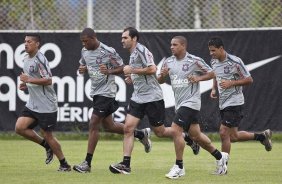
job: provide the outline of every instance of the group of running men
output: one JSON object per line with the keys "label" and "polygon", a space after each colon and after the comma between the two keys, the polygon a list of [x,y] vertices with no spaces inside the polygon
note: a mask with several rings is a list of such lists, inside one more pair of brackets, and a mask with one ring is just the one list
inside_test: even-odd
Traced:
{"label": "group of running men", "polygon": [[[150,138],[151,130],[159,137],[171,137],[174,143],[176,160],[170,171],[164,176],[171,179],[175,179],[185,175],[185,169],[183,163],[183,155],[185,144],[191,146],[194,154],[198,154],[201,147],[210,153],[216,160],[216,169],[213,174],[222,175],[227,174],[227,165],[231,148],[231,142],[255,140],[263,144],[267,151],[271,151],[272,147],[271,137],[273,133],[268,129],[260,133],[253,133],[237,130],[242,117],[244,98],[242,90],[242,86],[252,83],[253,79],[241,59],[226,52],[221,38],[215,36],[209,40],[208,46],[211,57],[211,67],[201,58],[187,52],[188,43],[186,38],[182,36],[174,36],[171,40],[171,47],[172,56],[164,60],[161,69],[160,74],[156,75],[157,70],[152,53],[143,45],[139,41],[139,33],[134,27],[127,27],[123,31],[121,40],[123,47],[130,52],[129,65],[124,65],[123,60],[116,51],[98,40],[95,31],[90,28],[85,28],[79,36],[83,46],[81,53],[80,65],[78,69],[80,74],[88,73],[91,80],[91,90],[90,95],[93,99],[93,111],[89,124],[88,144],[85,159],[79,164],[73,166],[73,170],[82,173],[90,172],[92,159],[99,137],[99,130],[102,125],[105,131],[124,135],[123,146],[123,158],[121,162],[108,166],[111,172],[117,174],[131,174],[131,156],[134,145],[134,139],[137,138],[144,146],[147,153],[151,151],[152,145]],[[40,38],[39,34],[27,34],[25,38],[25,47],[26,55],[23,61],[24,63],[23,72],[20,76],[21,83],[18,89],[23,90],[28,89],[29,98],[16,123],[15,130],[18,134],[46,148],[46,165],[53,161],[53,153],[59,158],[60,165],[58,171],[71,171],[71,167],[66,160],[59,143],[52,133],[57,124],[57,97],[52,85],[52,76],[47,59],[39,50]],[[201,132],[198,118],[201,106],[201,96],[198,82],[213,79],[213,87],[210,94],[211,98],[218,98],[221,119],[219,131],[222,145],[220,151],[213,145],[208,137]],[[126,118],[124,123],[114,122],[112,114],[118,109],[118,103],[115,99],[117,88],[115,84],[115,75],[124,74],[126,84],[133,85],[134,90],[128,106]],[[163,97],[163,92],[160,85],[170,79],[175,99],[175,117],[170,127],[164,127],[165,115],[165,107]],[[146,114],[151,128],[138,129],[138,125]],[[42,137],[33,129],[39,124]]]}

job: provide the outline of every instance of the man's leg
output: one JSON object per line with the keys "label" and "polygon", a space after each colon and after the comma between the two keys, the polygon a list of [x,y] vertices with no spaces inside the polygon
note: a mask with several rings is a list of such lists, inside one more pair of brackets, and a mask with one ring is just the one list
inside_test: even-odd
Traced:
{"label": "man's leg", "polygon": [[[97,114],[92,114],[89,124],[88,144],[87,149],[87,153],[85,159],[82,163],[73,166],[73,169],[78,172],[82,173],[86,173],[91,171],[91,164],[94,152],[98,142],[99,138],[99,127],[100,123],[103,119],[103,118],[96,115]],[[112,116],[107,116],[110,117]]]}
{"label": "man's leg", "polygon": [[53,151],[53,152],[57,157],[60,162],[60,166],[58,170],[59,171],[71,171],[71,167],[67,162],[61,148],[61,146],[58,141],[53,135],[51,131],[47,131],[41,130],[41,131],[43,134],[44,139],[45,139]]}
{"label": "man's leg", "polygon": [[[124,124],[122,123],[114,122],[112,116],[109,116],[104,119],[103,120],[102,124],[105,131],[113,133],[122,134],[123,136],[124,132]],[[150,128],[145,128],[141,130],[135,129],[134,132],[134,137],[139,139],[139,140],[144,146],[146,154],[147,152],[148,154],[151,150],[150,135]]]}
{"label": "man's leg", "polygon": [[230,138],[231,132],[232,132],[230,128],[222,124],[221,123],[219,134],[220,132],[221,144],[222,144],[221,147],[222,152],[226,152],[226,153],[230,154],[231,148],[231,136]]}
{"label": "man's leg", "polygon": [[173,134],[173,138],[175,150],[176,158],[175,164],[173,166],[170,170],[170,172],[165,175],[168,178],[172,179],[176,179],[180,177],[185,175],[185,170],[183,164],[183,154],[185,146],[185,142],[183,138],[182,131],[183,133],[183,128],[178,125],[174,123],[172,123],[171,128],[171,133]]}
{"label": "man's leg", "polygon": [[139,118],[135,117],[130,114],[127,114],[124,127],[124,135],[123,148],[123,152],[124,158],[123,156],[123,161],[117,164],[111,164],[109,168],[111,172],[116,174],[121,173],[126,174],[130,174],[131,171],[130,166],[131,159],[131,155],[134,145],[134,131],[138,124],[140,120]]}
{"label": "man's leg", "polygon": [[46,151],[46,158],[45,163],[48,164],[53,160],[53,154],[52,150],[47,142],[39,135],[32,129],[30,127],[34,122],[35,121],[33,118],[29,117],[19,117],[16,123],[15,128],[15,132],[20,135],[27,139],[32,141],[44,147]]}
{"label": "man's leg", "polygon": [[37,134],[34,130],[29,128],[29,127],[35,120],[33,118],[27,117],[19,117],[16,123],[15,128],[15,132],[20,135],[26,138],[27,139],[32,141],[38,144],[41,144],[43,140],[43,138]]}
{"label": "man's leg", "polygon": [[272,143],[271,138],[272,134],[271,130],[268,129],[260,133],[253,133],[245,131],[238,131],[238,128],[236,127],[232,128],[231,129],[231,142],[240,142],[252,140],[260,141],[265,147],[266,151],[271,151],[272,147]]}
{"label": "man's leg", "polygon": [[215,173],[216,174],[220,175],[227,174],[227,165],[229,157],[229,154],[224,152],[221,152],[215,148],[211,141],[206,135],[201,132],[199,124],[191,124],[189,130],[189,134],[192,139],[197,142],[200,146],[211,154],[216,160],[216,165],[217,165]]}

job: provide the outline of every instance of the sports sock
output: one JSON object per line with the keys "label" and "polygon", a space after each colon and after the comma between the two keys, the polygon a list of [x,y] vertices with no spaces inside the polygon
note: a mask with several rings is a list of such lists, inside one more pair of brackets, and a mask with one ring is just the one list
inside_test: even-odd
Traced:
{"label": "sports sock", "polygon": [[261,142],[264,141],[265,137],[263,134],[259,133],[254,133],[254,140],[261,141]]}
{"label": "sports sock", "polygon": [[92,157],[93,159],[93,154],[87,153],[86,158],[85,159],[90,167],[91,167]]}
{"label": "sports sock", "polygon": [[134,132],[134,137],[140,139],[140,140],[143,139],[144,135],[144,132],[141,130],[137,130],[137,128]]}
{"label": "sports sock", "polygon": [[187,135],[189,134],[185,134],[184,139],[187,145],[191,146],[193,144],[193,140]]}
{"label": "sports sock", "polygon": [[178,165],[179,168],[182,169],[183,169],[183,160],[176,160],[175,164]]}
{"label": "sports sock", "polygon": [[131,157],[129,156],[124,156],[123,159],[122,163],[128,167],[130,167],[130,165]]}
{"label": "sports sock", "polygon": [[220,160],[222,157],[222,155],[220,151],[216,149],[216,150],[211,153],[211,155],[215,157],[216,160]]}
{"label": "sports sock", "polygon": [[43,139],[41,143],[40,142],[41,147],[42,145],[46,150],[50,148],[49,144]]}

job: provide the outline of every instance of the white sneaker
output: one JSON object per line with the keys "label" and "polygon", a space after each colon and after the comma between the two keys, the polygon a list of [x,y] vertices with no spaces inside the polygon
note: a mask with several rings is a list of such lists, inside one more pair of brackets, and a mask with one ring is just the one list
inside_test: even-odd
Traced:
{"label": "white sneaker", "polygon": [[218,175],[223,175],[227,174],[227,166],[229,158],[229,154],[224,152],[221,152],[222,156],[222,158],[221,159],[216,161],[216,172],[215,170],[213,174]]}
{"label": "white sneaker", "polygon": [[185,175],[185,170],[183,166],[183,169],[180,169],[178,165],[174,165],[170,170],[170,172],[165,175],[166,177],[172,179],[176,179],[180,177]]}

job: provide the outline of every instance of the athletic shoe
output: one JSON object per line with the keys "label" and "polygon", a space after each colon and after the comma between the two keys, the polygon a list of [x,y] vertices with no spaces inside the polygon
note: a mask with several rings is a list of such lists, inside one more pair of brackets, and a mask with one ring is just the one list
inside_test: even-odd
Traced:
{"label": "athletic shoe", "polygon": [[46,149],[46,158],[45,162],[46,164],[50,164],[53,160],[53,152],[51,148],[47,148],[49,149]]}
{"label": "athletic shoe", "polygon": [[91,167],[89,166],[87,161],[83,161],[83,162],[77,165],[75,165],[73,166],[73,170],[74,170],[81,173],[86,173],[91,171]]}
{"label": "athletic shoe", "polygon": [[165,176],[168,178],[172,179],[176,179],[180,177],[185,175],[185,170],[183,166],[183,169],[180,169],[178,165],[172,165],[174,166],[170,169],[169,174],[168,172]]}
{"label": "athletic shoe", "polygon": [[60,165],[59,169],[57,171],[63,172],[67,172],[71,171],[71,166],[67,164],[65,165]]}
{"label": "athletic shoe", "polygon": [[216,161],[216,172],[215,170],[213,174],[218,175],[223,175],[227,174],[227,166],[229,158],[229,154],[224,152],[221,152],[222,156],[222,158],[221,159]]}
{"label": "athletic shoe", "polygon": [[200,146],[197,144],[199,143],[197,143],[190,138],[187,132],[185,132],[184,135],[184,139],[186,143],[186,145],[190,146],[194,154],[194,155],[198,155],[200,150]]}
{"label": "athletic shoe", "polygon": [[131,169],[132,168],[128,167],[122,163],[117,163],[119,164],[111,164],[109,167],[109,169],[112,173],[117,174],[130,174],[131,170]]}
{"label": "athletic shoe", "polygon": [[262,133],[265,137],[266,138],[262,141],[261,142],[265,147],[266,152],[267,151],[271,151],[272,149],[272,143],[271,139],[272,135],[272,131],[268,129],[263,132]]}
{"label": "athletic shoe", "polygon": [[144,136],[143,138],[139,140],[144,146],[146,154],[147,153],[149,153],[150,152],[152,147],[151,140],[149,139],[151,134],[151,129],[149,128],[146,128],[142,129],[143,134],[144,132]]}

